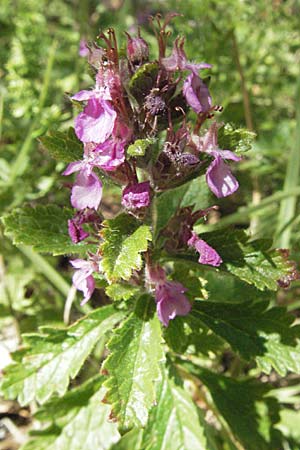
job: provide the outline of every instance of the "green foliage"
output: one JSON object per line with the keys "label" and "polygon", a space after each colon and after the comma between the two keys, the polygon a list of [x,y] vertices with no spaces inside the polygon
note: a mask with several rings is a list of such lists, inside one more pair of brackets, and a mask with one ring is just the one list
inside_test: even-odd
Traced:
{"label": "green foliage", "polygon": [[120,438],[116,424],[108,421],[109,411],[109,406],[101,403],[104,395],[104,390],[101,386],[103,382],[103,376],[96,376],[80,386],[70,391],[61,398],[54,398],[45,404],[36,414],[36,418],[40,421],[48,423],[48,427],[44,430],[32,432],[33,439],[23,446],[21,450],[63,450],[70,449],[79,450],[84,448],[88,450],[92,450],[96,448],[100,450],[107,450]]}
{"label": "green foliage", "polygon": [[143,295],[138,301],[135,310],[114,334],[108,345],[110,353],[104,364],[103,369],[109,377],[105,384],[108,390],[106,398],[112,405],[112,411],[113,417],[117,418],[120,428],[125,430],[134,426],[145,426],[147,422],[149,409],[157,402],[156,386],[161,379],[161,365],[164,359],[164,354],[162,346],[161,329],[158,319],[154,314],[153,299]]}
{"label": "green foliage", "polygon": [[294,319],[282,308],[275,308],[267,309],[269,302],[244,303],[242,309],[240,304],[220,303],[214,302],[196,301],[193,310],[192,315],[203,323],[219,336],[229,343],[234,351],[237,351],[247,361],[255,358],[259,367],[266,373],[271,373],[272,366],[279,374],[283,376],[289,371],[300,373],[300,355],[299,351],[300,347],[295,338],[300,338],[300,331],[299,326],[289,328]]}
{"label": "green foliage", "polygon": [[117,311],[111,306],[107,306],[94,311],[69,327],[64,329],[45,327],[41,330],[43,334],[32,334],[23,336],[25,347],[14,354],[15,362],[6,369],[6,374],[1,387],[2,393],[8,398],[17,398],[22,405],[28,404],[34,399],[41,403],[47,401],[53,393],[57,392],[60,396],[66,392],[70,379],[74,378],[78,373],[86,359],[92,351],[98,340],[123,318],[124,313]]}
{"label": "green foliage", "polygon": [[140,290],[138,286],[134,286],[129,284],[121,283],[114,283],[106,287],[105,293],[111,298],[116,301],[125,300],[127,300],[140,293]]}
{"label": "green foliage", "polygon": [[268,450],[271,448],[278,448],[280,434],[272,427],[279,421],[278,404],[274,398],[265,396],[270,389],[267,385],[258,383],[253,380],[246,380],[240,381],[211,372],[202,368],[198,368],[188,363],[184,363],[184,367],[200,378],[208,389],[215,404],[218,410],[225,419],[234,435],[242,444],[248,450]]}
{"label": "green foliage", "polygon": [[135,219],[125,214],[121,214],[114,219],[107,220],[104,224],[103,236],[104,241],[101,247],[103,258],[102,263],[103,269],[107,277],[110,282],[116,281],[121,279],[128,280],[131,276],[133,270],[140,270],[143,264],[142,260],[141,253],[146,251],[148,247],[148,243],[152,238],[150,227],[146,225],[142,225]]}
{"label": "green foliage", "polygon": [[221,149],[233,150],[237,153],[243,153],[251,149],[252,143],[255,137],[255,133],[252,132],[244,128],[234,128],[231,124],[227,124],[221,127],[218,131],[218,143]]}
{"label": "green foliage", "polygon": [[53,158],[59,161],[68,162],[79,160],[82,158],[83,151],[83,147],[82,143],[78,140],[76,136],[73,128],[69,128],[68,132],[50,131],[49,134],[41,137],[40,140],[42,144],[48,151]]}
{"label": "green foliage", "polygon": [[84,253],[88,250],[93,250],[93,246],[88,245],[85,243],[73,244],[68,233],[68,220],[72,218],[73,214],[72,210],[68,208],[61,208],[55,205],[49,205],[45,206],[39,205],[34,208],[27,206],[16,209],[9,214],[3,217],[3,221],[5,228],[5,233],[12,238],[14,245],[24,244],[33,246],[37,251],[50,253],[54,255],[67,254],[73,254]]}
{"label": "green foliage", "polygon": [[268,240],[257,240],[251,241],[248,237],[246,233],[240,230],[233,230],[229,229],[225,230],[202,234],[201,237],[214,248],[216,249],[222,258],[224,265],[229,272],[249,284],[253,284],[257,289],[262,290],[268,289],[274,291],[278,289],[278,280],[293,272],[294,268],[293,264],[289,262],[284,254],[279,251],[270,248],[272,243]]}

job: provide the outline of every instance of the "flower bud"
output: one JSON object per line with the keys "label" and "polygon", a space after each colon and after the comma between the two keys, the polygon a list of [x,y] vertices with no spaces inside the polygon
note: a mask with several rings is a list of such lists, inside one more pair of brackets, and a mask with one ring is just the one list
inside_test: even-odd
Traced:
{"label": "flower bud", "polygon": [[149,49],[148,45],[144,39],[139,35],[138,37],[132,38],[128,33],[127,35],[128,42],[127,45],[127,55],[129,60],[134,64],[141,64],[148,61],[149,57]]}

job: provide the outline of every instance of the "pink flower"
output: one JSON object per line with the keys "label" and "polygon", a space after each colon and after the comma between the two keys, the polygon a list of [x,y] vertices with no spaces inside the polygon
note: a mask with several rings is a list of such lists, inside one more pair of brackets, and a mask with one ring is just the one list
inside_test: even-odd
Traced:
{"label": "pink flower", "polygon": [[123,190],[122,199],[122,204],[126,209],[132,210],[141,208],[149,206],[150,202],[150,182],[146,180],[146,182],[134,184],[135,185],[128,186]]}
{"label": "pink flower", "polygon": [[191,73],[187,78],[184,83],[183,88],[183,93],[189,106],[191,106],[194,111],[198,114],[202,112],[206,112],[210,110],[212,103],[211,97],[208,88],[201,78],[195,73]]}
{"label": "pink flower", "polygon": [[[104,142],[112,133],[117,114],[111,106],[109,102],[95,96],[89,98],[87,105],[84,109],[75,119],[75,131],[77,136],[82,142],[87,143],[91,142],[98,143]],[[75,100],[81,98],[80,102],[88,96],[84,94],[90,91],[81,91],[73,97]]]}
{"label": "pink flower", "polygon": [[155,299],[157,306],[157,311],[159,319],[165,326],[168,326],[170,320],[172,320],[177,316],[185,316],[190,312],[191,308],[190,302],[184,294],[187,290],[181,283],[167,280],[165,272],[161,267],[160,266],[148,268],[147,276],[150,283],[155,284]]}
{"label": "pink flower", "polygon": [[99,272],[99,266],[95,260],[91,260],[87,261],[80,259],[74,259],[76,260],[70,261],[71,265],[76,269],[77,269],[73,276],[72,281],[76,289],[82,291],[84,296],[83,301],[82,299],[81,305],[84,305],[91,297],[95,288],[95,281],[92,275],[93,272]]}
{"label": "pink flower", "polygon": [[242,159],[229,150],[221,150],[218,146],[217,137],[218,123],[213,123],[203,138],[199,140],[197,147],[199,151],[204,152],[210,155],[214,158],[207,170],[206,175],[206,180],[209,187],[214,194],[219,198],[228,196],[234,193],[239,188],[239,184],[235,177],[232,174],[229,168],[225,163],[224,160],[240,161]]}
{"label": "pink flower", "polygon": [[125,142],[118,140],[110,139],[98,145],[95,149],[94,165],[103,169],[107,171],[113,171],[124,162],[125,158],[125,148],[124,150]]}
{"label": "pink flower", "polygon": [[187,244],[192,247],[193,247],[198,251],[200,256],[198,261],[200,264],[204,264],[211,265],[217,267],[218,265],[219,267],[222,262],[222,260],[219,254],[209,245],[203,240],[198,237],[196,233],[192,232],[192,237],[188,240]]}

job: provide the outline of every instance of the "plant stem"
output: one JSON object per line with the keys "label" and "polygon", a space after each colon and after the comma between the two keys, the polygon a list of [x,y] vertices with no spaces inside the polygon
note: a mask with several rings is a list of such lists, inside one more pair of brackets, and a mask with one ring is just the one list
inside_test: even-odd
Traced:
{"label": "plant stem", "polygon": [[[296,126],[294,142],[288,158],[285,178],[283,192],[288,191],[299,185],[300,161],[300,74],[298,80],[295,99],[296,111]],[[276,241],[278,246],[284,248],[289,248],[291,236],[293,221],[296,211],[296,197],[288,197],[281,202],[279,215],[278,218],[277,229],[276,233],[277,237]]]}

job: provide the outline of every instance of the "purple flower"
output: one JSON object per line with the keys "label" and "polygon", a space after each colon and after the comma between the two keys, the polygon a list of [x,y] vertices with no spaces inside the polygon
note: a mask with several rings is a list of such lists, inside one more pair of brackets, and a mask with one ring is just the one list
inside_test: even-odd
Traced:
{"label": "purple flower", "polygon": [[187,102],[197,114],[209,111],[212,104],[212,100],[208,88],[201,78],[196,74],[193,71],[187,78],[184,83],[183,88],[183,93],[185,97]]}
{"label": "purple flower", "polygon": [[87,41],[85,39],[81,39],[80,41],[79,48],[79,56],[84,57],[88,56],[90,52],[89,53],[89,49],[87,45]]}
{"label": "purple flower", "polygon": [[222,260],[219,254],[209,245],[203,240],[198,237],[196,233],[192,232],[192,237],[188,240],[187,244],[192,247],[193,247],[198,251],[200,256],[198,260],[199,264],[204,264],[211,265],[217,267],[218,265],[219,267],[222,262]]}
{"label": "purple flower", "polygon": [[87,238],[89,235],[89,233],[85,231],[82,227],[80,222],[78,222],[74,219],[70,219],[69,221],[68,219],[68,233],[72,240],[72,242],[76,244]]}
{"label": "purple flower", "polygon": [[228,196],[234,193],[239,188],[239,184],[235,177],[232,174],[229,168],[225,163],[224,160],[240,161],[242,159],[229,150],[221,150],[218,146],[217,137],[218,123],[213,123],[203,138],[198,140],[197,147],[199,151],[204,152],[210,155],[214,158],[207,170],[206,175],[206,180],[209,187],[214,194],[219,198]]}
{"label": "purple flower", "polygon": [[139,183],[127,187],[123,190],[122,199],[122,204],[126,209],[132,210],[141,208],[149,206],[150,202],[150,181]]}
{"label": "purple flower", "polygon": [[184,50],[184,39],[180,39],[179,37],[175,40],[173,48],[172,53],[169,57],[162,58],[161,62],[164,68],[168,71],[172,72],[178,70],[190,70],[196,74],[201,69],[207,68],[211,68],[211,65],[204,63],[192,63],[187,60],[186,54]]}
{"label": "purple flower", "polygon": [[159,319],[165,326],[168,326],[170,320],[174,319],[177,316],[185,316],[190,312],[191,308],[190,302],[184,294],[187,290],[181,283],[167,280],[165,272],[160,266],[156,267],[148,268],[148,272],[147,275],[150,283],[155,284],[155,299],[157,306],[157,311]]}
{"label": "purple flower", "polygon": [[[104,142],[112,133],[116,117],[116,113],[107,100],[104,100],[97,97],[91,97],[88,101],[87,105],[81,113],[75,118],[75,131],[77,136],[82,142],[87,143],[91,142],[98,143]],[[78,99],[80,92],[72,98]],[[88,91],[81,91],[81,93],[86,92],[90,92]],[[81,99],[83,99],[83,94],[81,94]]]}
{"label": "purple flower", "polygon": [[87,261],[81,259],[77,259],[70,262],[73,267],[78,270],[74,273],[72,280],[73,284],[77,290],[79,290],[83,292],[84,297],[80,305],[84,305],[91,297],[95,288],[95,281],[92,275],[92,273],[96,271],[99,272],[99,264],[97,264],[95,260],[91,260]]}
{"label": "purple flower", "polygon": [[[219,198],[225,197],[230,195],[234,193],[238,188],[239,184],[235,177],[232,174],[228,165],[224,163],[222,158],[225,157],[224,154],[217,154],[212,162],[208,168],[206,174],[206,180],[209,187],[212,192]],[[231,155],[226,156],[226,159],[230,159],[236,161],[241,160],[230,151]]]}

